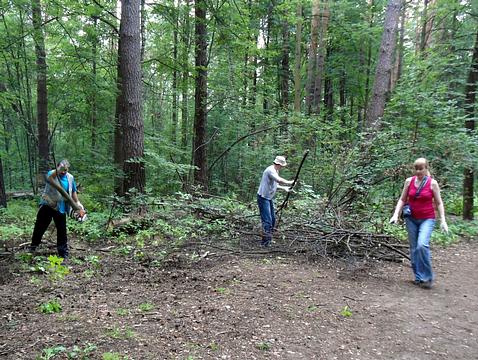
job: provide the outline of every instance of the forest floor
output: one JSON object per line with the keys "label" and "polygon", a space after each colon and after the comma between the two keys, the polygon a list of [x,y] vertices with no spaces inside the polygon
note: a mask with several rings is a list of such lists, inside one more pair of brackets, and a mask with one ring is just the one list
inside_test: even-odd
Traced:
{"label": "forest floor", "polygon": [[[221,255],[212,251],[198,256],[172,258],[159,267],[98,249],[79,250],[86,245],[73,242],[72,258],[69,264],[71,271],[64,279],[53,283],[46,276],[28,272],[17,257],[0,257],[0,358],[13,359],[278,359],[476,359],[478,355],[478,241],[466,241],[444,248],[433,246],[433,258],[436,281],[431,291],[413,285],[408,263],[325,260],[309,261],[303,258],[278,256],[273,252],[263,252],[258,246],[256,255]],[[55,298],[62,305],[62,312],[44,315],[39,309],[39,305]]]}

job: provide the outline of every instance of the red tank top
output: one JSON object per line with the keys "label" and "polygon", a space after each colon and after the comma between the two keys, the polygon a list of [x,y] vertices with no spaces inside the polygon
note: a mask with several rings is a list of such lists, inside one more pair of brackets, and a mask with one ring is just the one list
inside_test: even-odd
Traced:
{"label": "red tank top", "polygon": [[408,194],[408,201],[410,205],[412,210],[411,214],[413,218],[418,219],[435,219],[435,212],[433,204],[433,192],[431,186],[432,178],[428,177],[426,182],[417,198],[414,197],[418,189],[415,185],[416,177],[417,176],[413,176],[409,187]]}

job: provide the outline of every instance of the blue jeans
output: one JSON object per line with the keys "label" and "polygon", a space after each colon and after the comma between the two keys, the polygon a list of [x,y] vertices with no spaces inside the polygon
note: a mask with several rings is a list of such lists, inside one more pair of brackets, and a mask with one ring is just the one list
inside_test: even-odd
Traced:
{"label": "blue jeans", "polygon": [[272,231],[274,227],[275,223],[275,216],[273,202],[272,200],[269,200],[257,194],[257,199],[262,225],[263,232],[261,245],[266,246],[270,246],[272,238]]}
{"label": "blue jeans", "polygon": [[435,219],[415,219],[412,217],[406,217],[406,224],[410,246],[410,255],[412,267],[415,276],[415,280],[423,282],[428,281],[433,281],[434,276],[432,271],[430,245],[430,238],[435,225]]}

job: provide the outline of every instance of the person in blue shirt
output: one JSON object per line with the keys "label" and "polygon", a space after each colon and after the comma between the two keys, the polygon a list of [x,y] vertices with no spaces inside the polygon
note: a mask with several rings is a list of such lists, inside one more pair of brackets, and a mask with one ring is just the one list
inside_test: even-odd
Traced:
{"label": "person in blue shirt", "polygon": [[57,245],[58,255],[67,260],[69,253],[67,239],[67,233],[66,218],[70,210],[71,205],[61,194],[55,187],[61,186],[69,196],[78,206],[82,208],[78,198],[76,183],[73,176],[69,173],[70,163],[65,159],[58,163],[56,169],[48,171],[47,179],[37,215],[30,247],[30,252],[35,252],[40,243],[44,234],[53,219],[57,230]]}

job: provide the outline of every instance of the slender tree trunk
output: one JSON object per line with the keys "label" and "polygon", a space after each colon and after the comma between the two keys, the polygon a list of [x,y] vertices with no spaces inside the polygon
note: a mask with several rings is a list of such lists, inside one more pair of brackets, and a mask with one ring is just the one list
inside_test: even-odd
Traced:
{"label": "slender tree trunk", "polygon": [[426,50],[430,47],[431,43],[432,35],[431,37],[435,15],[434,11],[429,8],[434,4],[434,0],[423,0],[423,8],[421,24],[419,41],[418,42],[418,51],[420,55],[425,55]]}
{"label": "slender tree trunk", "polygon": [[190,41],[190,20],[189,16],[190,6],[189,0],[186,0],[186,7],[184,13],[184,24],[182,27],[182,68],[181,101],[181,145],[184,150],[188,147],[189,119],[188,112],[188,100],[189,78],[189,63]]}
{"label": "slender tree trunk", "polygon": [[306,114],[311,114],[313,110],[312,107],[314,99],[315,88],[317,53],[318,31],[320,12],[320,0],[314,0],[312,6],[311,33],[311,38],[310,42],[308,58],[307,81],[306,109]]}
{"label": "slender tree trunk", "polygon": [[[370,91],[372,58],[372,42],[370,37],[367,42],[367,47],[366,60],[362,55],[361,60],[361,65],[365,65],[365,93],[364,97],[363,102],[359,103],[358,106],[357,118],[358,126],[358,131],[361,132],[365,127],[364,121],[366,109],[368,108],[370,97]],[[368,0],[369,2],[368,7],[370,12],[369,19],[369,29],[371,32],[374,25],[375,15],[375,0]]]}
{"label": "slender tree trunk", "polygon": [[406,3],[403,4],[400,19],[399,39],[398,44],[395,53],[395,62],[392,73],[391,80],[391,86],[390,91],[392,91],[396,86],[402,74],[402,70],[404,47],[405,29],[406,7]]}
{"label": "slender tree trunk", "polygon": [[297,12],[296,35],[295,60],[294,81],[294,112],[300,112],[301,108],[301,72],[301,61],[302,53],[301,55],[302,35],[302,26],[303,18],[302,9],[302,5],[301,1],[298,1],[297,6]]}
{"label": "slender tree trunk", "polygon": [[[123,196],[125,193],[124,182],[123,165],[125,156],[124,153],[124,137],[123,116],[122,111],[123,107],[123,92],[121,68],[122,56],[122,41],[120,36],[118,40],[117,72],[116,86],[117,88],[115,112],[114,141],[114,162],[116,170],[114,187],[116,195]],[[120,34],[122,31],[122,24],[120,24]]]}
{"label": "slender tree trunk", "polygon": [[207,121],[207,33],[206,22],[207,24],[206,11],[207,5],[205,0],[196,0],[195,7],[195,66],[196,70],[195,85],[195,111],[194,124],[193,159],[193,164],[198,168],[194,173],[194,183],[202,186],[206,192],[208,188],[207,163],[207,145],[206,141]]}
{"label": "slender tree trunk", "polygon": [[340,69],[339,88],[339,106],[340,108],[342,125],[346,126],[345,122],[345,118],[347,102],[346,93],[346,73],[344,69]]}
{"label": "slender tree trunk", "polygon": [[282,39],[283,43],[282,46],[281,63],[279,76],[280,90],[280,106],[283,113],[284,113],[282,123],[283,127],[281,127],[281,134],[287,133],[288,114],[289,100],[289,75],[290,71],[289,64],[289,50],[290,52],[289,38],[290,34],[289,29],[289,23],[284,19],[282,26]]}
{"label": "slender tree trunk", "polygon": [[[257,68],[258,62],[257,55],[253,55],[252,68],[253,66],[252,75],[252,90],[250,95],[250,99],[251,107],[254,108],[257,102],[257,88],[258,83]],[[253,124],[252,128],[253,130],[255,126],[255,122],[254,121]],[[257,36],[255,39],[257,45]]]}
{"label": "slender tree trunk", "polygon": [[[172,93],[172,138],[173,144],[177,144],[178,122],[178,71],[176,65],[173,70]],[[178,64],[178,17],[176,9],[175,21],[173,33],[173,58],[174,64]]]}
{"label": "slender tree trunk", "polygon": [[5,189],[5,185],[3,171],[2,157],[0,155],[0,207],[2,207],[6,208],[7,206],[6,193]]}
{"label": "slender tree trunk", "polygon": [[[475,114],[476,96],[478,80],[478,32],[477,32],[470,69],[467,80],[465,98],[465,110],[466,116],[465,127],[469,136],[477,136],[474,134],[475,126]],[[474,169],[470,166],[465,166],[464,172],[463,193],[463,220],[473,220],[474,194]]]}
{"label": "slender tree trunk", "polygon": [[97,146],[97,90],[97,45],[98,39],[97,34],[97,23],[98,19],[95,15],[93,18],[93,24],[94,34],[92,38],[92,75],[93,81],[92,88],[90,91],[91,95],[90,102],[91,110],[90,108],[91,128],[91,147],[94,152]]}
{"label": "slender tree trunk", "polygon": [[318,42],[317,59],[316,64],[314,94],[313,106],[313,110],[316,114],[320,114],[320,106],[322,99],[322,90],[324,78],[325,70],[325,63],[327,47],[325,40],[328,28],[329,16],[329,9],[327,0],[322,3],[323,7],[320,10],[320,16],[319,27]]}
{"label": "slender tree trunk", "polygon": [[[323,69],[324,77],[324,104],[327,111],[325,117],[329,120],[330,120],[333,114],[335,105],[334,102],[334,96],[333,81],[332,77],[328,74],[325,73],[325,69]],[[328,58],[331,54],[332,50],[329,47],[327,50],[327,56]]]}
{"label": "slender tree trunk", "polygon": [[32,17],[34,32],[35,51],[36,57],[37,83],[37,115],[38,137],[39,172],[38,181],[40,187],[44,182],[44,175],[49,168],[49,144],[48,121],[47,79],[47,70],[45,44],[44,34],[42,26],[42,19],[41,4],[40,0],[32,0]]}
{"label": "slender tree trunk", "polygon": [[268,3],[268,9],[265,27],[264,31],[265,35],[265,53],[264,57],[262,61],[263,65],[262,67],[263,85],[262,94],[263,92],[263,110],[264,114],[268,114],[270,109],[269,98],[269,88],[267,82],[268,75],[269,69],[269,52],[271,36],[271,32],[273,20],[273,12],[275,4],[274,0]]}
{"label": "slender tree trunk", "polygon": [[367,129],[372,130],[380,127],[380,120],[384,113],[392,66],[392,60],[394,51],[396,44],[396,34],[400,11],[403,0],[389,0],[385,17],[384,28],[375,75],[375,79],[370,103],[366,113]]}
{"label": "slender tree trunk", "polygon": [[124,157],[123,170],[125,175],[124,184],[125,191],[130,193],[133,188],[140,193],[144,193],[145,187],[144,146],[144,125],[142,115],[142,93],[141,50],[141,14],[140,12],[141,0],[121,0],[122,5],[120,39],[121,44],[120,49],[121,53],[120,58],[120,68],[122,84],[122,94],[123,100],[120,114],[123,121],[124,151]]}

